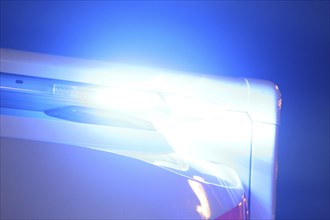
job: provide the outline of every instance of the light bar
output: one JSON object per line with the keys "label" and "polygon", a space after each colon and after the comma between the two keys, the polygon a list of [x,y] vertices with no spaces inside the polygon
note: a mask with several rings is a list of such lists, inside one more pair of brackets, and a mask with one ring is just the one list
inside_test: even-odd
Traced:
{"label": "light bar", "polygon": [[215,119],[223,116],[225,108],[221,105],[196,98],[152,91],[146,91],[135,89],[125,89],[117,87],[108,87],[62,80],[27,76],[15,74],[1,73],[1,82],[0,86],[2,102],[0,106],[8,108],[16,108],[37,111],[42,111],[51,116],[83,123],[92,123],[117,126],[121,124],[141,124],[141,126],[131,126],[139,128],[152,128],[151,123],[161,124],[165,123],[173,123],[184,120],[199,119]]}

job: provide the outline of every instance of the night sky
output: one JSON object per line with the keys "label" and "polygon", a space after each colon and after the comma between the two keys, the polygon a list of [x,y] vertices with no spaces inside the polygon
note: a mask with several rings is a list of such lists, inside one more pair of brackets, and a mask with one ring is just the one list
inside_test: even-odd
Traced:
{"label": "night sky", "polygon": [[173,1],[146,2],[70,1],[1,1],[1,47],[116,62],[226,76],[265,79],[277,83],[282,93],[283,104],[279,134],[279,163],[277,205],[277,219],[329,219],[329,104],[329,1],[214,1],[189,1],[185,2]]}

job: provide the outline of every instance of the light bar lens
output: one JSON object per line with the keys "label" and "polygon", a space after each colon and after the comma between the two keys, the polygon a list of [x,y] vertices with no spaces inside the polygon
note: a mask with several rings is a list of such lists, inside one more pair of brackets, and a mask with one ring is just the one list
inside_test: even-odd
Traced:
{"label": "light bar lens", "polygon": [[[158,129],[162,129],[164,124],[170,124],[188,120],[205,119],[214,119],[223,118],[225,109],[221,105],[203,100],[196,97],[182,96],[162,92],[149,91],[145,91],[141,89],[130,89],[125,85],[121,85],[109,87],[91,84],[60,80],[4,73],[1,73],[1,82],[0,87],[1,91],[2,107],[39,111],[42,111],[51,116],[58,117],[63,116],[65,120],[69,120],[69,117],[76,118],[79,123],[87,120],[80,119],[75,116],[78,112],[82,115],[102,118],[106,121],[117,121],[113,124],[129,124],[125,118],[141,119],[143,121],[148,121],[155,125]],[[147,125],[140,126],[149,129],[153,126]],[[95,119],[86,121],[94,122],[101,120]],[[104,117],[108,111],[111,117]],[[144,124],[139,121],[132,124]],[[71,109],[79,109],[79,111],[74,111]],[[117,119],[114,115],[118,115]],[[107,122],[106,124],[112,124]]]}

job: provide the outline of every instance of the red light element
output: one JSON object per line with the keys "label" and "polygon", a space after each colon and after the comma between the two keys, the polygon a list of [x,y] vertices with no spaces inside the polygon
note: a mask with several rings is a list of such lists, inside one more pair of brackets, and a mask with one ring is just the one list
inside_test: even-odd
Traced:
{"label": "red light element", "polygon": [[217,220],[247,220],[248,218],[248,210],[247,201],[245,197],[244,197],[240,203],[235,207],[232,209],[228,211],[219,217],[215,219]]}

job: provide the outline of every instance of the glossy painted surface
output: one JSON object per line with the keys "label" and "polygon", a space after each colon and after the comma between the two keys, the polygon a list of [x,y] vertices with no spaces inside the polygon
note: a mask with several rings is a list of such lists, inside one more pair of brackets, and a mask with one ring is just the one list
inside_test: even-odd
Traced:
{"label": "glossy painted surface", "polygon": [[236,205],[236,200],[241,201],[243,193],[240,187],[233,188],[227,182],[227,186],[220,186],[205,183],[201,177],[188,178],[142,161],[110,153],[67,145],[7,138],[1,138],[1,211],[1,217],[5,219],[17,218],[21,219],[50,218],[71,218],[142,219],[212,219],[226,212]]}
{"label": "glossy painted surface", "polygon": [[217,220],[225,220],[234,219],[239,220],[248,219],[248,207],[246,198],[242,198],[244,199],[234,208],[225,213],[218,218],[215,219]]}

